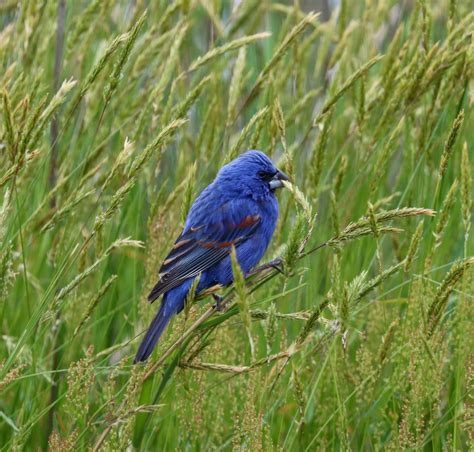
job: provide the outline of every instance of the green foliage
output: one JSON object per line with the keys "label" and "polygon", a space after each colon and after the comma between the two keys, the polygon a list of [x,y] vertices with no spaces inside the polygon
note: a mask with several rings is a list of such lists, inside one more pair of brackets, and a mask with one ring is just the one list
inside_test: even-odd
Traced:
{"label": "green foliage", "polygon": [[[472,212],[473,132],[473,51],[474,15],[468,1],[445,0],[340,2],[187,0],[29,1],[9,0],[0,4],[0,441],[3,450],[126,450],[206,450],[223,449],[276,450],[467,450],[472,441],[472,366],[474,302]],[[268,256],[277,259],[246,279],[233,256],[236,285],[195,295],[195,284],[183,313],[172,322],[148,365],[131,365],[142,334],[158,307],[145,302],[161,261],[178,235],[195,195],[207,185],[223,164],[251,146],[266,151],[293,180],[279,193],[280,219]],[[224,311],[216,310],[211,292],[220,292]]]}

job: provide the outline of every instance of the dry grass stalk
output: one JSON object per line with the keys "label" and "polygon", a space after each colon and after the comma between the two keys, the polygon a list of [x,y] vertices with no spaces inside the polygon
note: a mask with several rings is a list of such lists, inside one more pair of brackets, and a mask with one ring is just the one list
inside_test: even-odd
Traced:
{"label": "dry grass stalk", "polygon": [[233,366],[224,364],[212,363],[181,362],[180,361],[180,366],[184,368],[188,368],[196,370],[213,371],[236,374],[246,373],[257,369],[262,366],[264,366],[278,360],[290,358],[301,349],[300,345],[293,344],[286,350],[255,361],[249,366]]}

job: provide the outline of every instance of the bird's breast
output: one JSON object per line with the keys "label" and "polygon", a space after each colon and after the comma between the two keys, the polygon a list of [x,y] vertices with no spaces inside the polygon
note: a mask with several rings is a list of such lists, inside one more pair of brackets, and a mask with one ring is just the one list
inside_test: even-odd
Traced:
{"label": "bird's breast", "polygon": [[274,231],[278,218],[279,211],[278,206],[278,202],[275,195],[272,194],[272,196],[265,200],[259,203],[259,207],[261,211],[262,222],[264,227],[270,235],[270,239]]}
{"label": "bird's breast", "polygon": [[252,238],[250,238],[246,246],[244,245],[242,250],[240,263],[243,270],[248,271],[256,265],[263,256],[269,245],[277,224],[278,216],[278,203],[276,197],[273,196],[265,200],[258,202],[259,215],[261,219],[260,226]]}

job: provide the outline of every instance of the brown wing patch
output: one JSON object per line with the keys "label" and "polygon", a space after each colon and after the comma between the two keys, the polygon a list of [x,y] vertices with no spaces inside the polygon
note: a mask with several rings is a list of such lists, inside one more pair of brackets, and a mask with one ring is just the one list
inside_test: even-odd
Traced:
{"label": "brown wing patch", "polygon": [[253,225],[259,221],[260,220],[260,216],[258,215],[248,215],[238,224],[235,227],[238,229],[243,229]]}
{"label": "brown wing patch", "polygon": [[206,249],[212,249],[217,248],[221,249],[224,248],[229,247],[238,243],[239,239],[240,238],[231,241],[221,242],[210,242],[198,241],[197,243],[202,247]]}

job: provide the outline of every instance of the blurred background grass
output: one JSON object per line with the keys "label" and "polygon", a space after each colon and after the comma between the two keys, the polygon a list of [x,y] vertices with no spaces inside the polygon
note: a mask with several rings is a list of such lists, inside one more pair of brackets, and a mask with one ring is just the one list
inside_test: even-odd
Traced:
{"label": "blurred background grass", "polygon": [[[0,2],[1,120],[0,298],[1,302],[0,444],[6,449],[155,449],[386,449],[467,450],[472,442],[473,321],[472,236],[470,232],[472,206],[473,3],[453,0],[280,1],[228,0],[130,1],[8,0]],[[168,349],[210,305],[210,298],[190,306],[169,328],[147,368],[130,365],[142,333],[158,307],[145,302],[161,261],[179,231],[192,200],[227,160],[250,148],[262,149],[290,174],[298,189],[280,194],[281,218],[267,258],[284,255],[285,275],[268,274],[261,285],[237,290],[238,306],[222,314],[216,313],[183,343]],[[329,244],[308,255],[304,253],[333,238]],[[255,356],[251,354],[247,332],[254,338]],[[404,210],[407,206],[436,210],[434,217],[426,210]]]}

